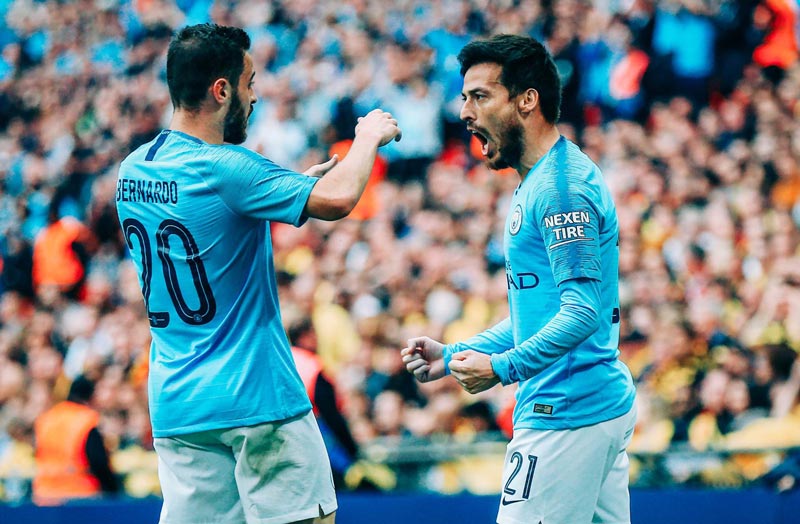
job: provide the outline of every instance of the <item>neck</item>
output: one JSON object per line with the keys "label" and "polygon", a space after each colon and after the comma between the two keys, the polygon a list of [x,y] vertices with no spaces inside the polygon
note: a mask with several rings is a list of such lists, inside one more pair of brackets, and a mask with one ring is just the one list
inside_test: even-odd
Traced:
{"label": "neck", "polygon": [[211,115],[201,110],[195,111],[190,111],[182,109],[178,109],[174,111],[169,127],[169,129],[181,132],[199,139],[210,144],[222,144],[224,141],[224,125],[215,118],[216,115]]}
{"label": "neck", "polygon": [[525,134],[524,141],[526,148],[520,161],[520,165],[514,167],[523,181],[527,174],[540,159],[547,154],[560,138],[559,130],[555,124],[549,124],[542,122],[544,124],[533,129],[527,129]]}

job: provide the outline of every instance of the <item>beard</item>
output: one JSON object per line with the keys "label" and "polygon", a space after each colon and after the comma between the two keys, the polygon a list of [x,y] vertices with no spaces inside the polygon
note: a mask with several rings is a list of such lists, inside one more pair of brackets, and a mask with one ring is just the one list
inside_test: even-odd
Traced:
{"label": "beard", "polygon": [[231,144],[240,144],[244,142],[247,137],[247,122],[250,114],[245,114],[244,106],[238,96],[233,96],[229,110],[225,118],[223,136],[224,141]]}
{"label": "beard", "polygon": [[498,149],[496,157],[487,161],[487,165],[492,169],[499,170],[510,167],[515,168],[520,165],[522,155],[524,147],[523,140],[523,131],[522,126],[517,123],[513,123],[508,125],[505,129],[498,133],[499,140],[496,142],[503,144]]}

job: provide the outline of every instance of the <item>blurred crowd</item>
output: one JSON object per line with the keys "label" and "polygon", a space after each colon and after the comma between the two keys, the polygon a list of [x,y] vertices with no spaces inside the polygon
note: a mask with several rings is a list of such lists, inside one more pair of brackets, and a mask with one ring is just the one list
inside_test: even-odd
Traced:
{"label": "blurred crowd", "polygon": [[[507,316],[502,237],[509,196],[519,180],[514,173],[488,171],[458,118],[461,82],[456,54],[472,38],[501,32],[528,34],[545,42],[557,62],[564,86],[561,131],[600,165],[617,203],[620,227],[621,352],[638,384],[639,422],[632,449],[646,454],[684,445],[699,450],[800,446],[800,363],[800,80],[797,0],[430,0],[237,0],[0,0],[0,478],[0,500],[22,497],[16,478],[29,478],[33,469],[33,425],[38,415],[67,395],[71,381],[82,375],[97,384],[92,404],[101,414],[100,429],[130,495],[158,493],[147,410],[146,386],[149,332],[137,277],[117,222],[114,200],[118,161],[166,126],[172,113],[165,78],[165,48],[175,27],[208,21],[245,27],[252,38],[258,100],[251,121],[247,146],[298,172],[348,148],[357,117],[378,106],[393,113],[403,129],[403,140],[383,149],[364,197],[349,219],[335,223],[312,221],[301,228],[274,224],[273,241],[285,327],[311,319],[317,336],[315,349],[341,400],[340,407],[359,445],[381,437],[452,435],[465,439],[491,431],[509,431],[514,388],[498,388],[470,397],[450,379],[420,386],[403,370],[398,351],[409,337],[423,334],[453,343]],[[776,461],[765,458],[724,465],[750,480],[766,473]]]}

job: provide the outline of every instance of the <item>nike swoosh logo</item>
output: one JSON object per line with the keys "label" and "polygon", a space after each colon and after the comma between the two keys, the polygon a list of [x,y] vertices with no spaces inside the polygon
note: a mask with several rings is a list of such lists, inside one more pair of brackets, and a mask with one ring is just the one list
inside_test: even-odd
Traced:
{"label": "nike swoosh logo", "polygon": [[502,505],[505,506],[521,502],[522,502],[526,499],[510,500],[506,500],[504,496],[503,499],[501,501]]}

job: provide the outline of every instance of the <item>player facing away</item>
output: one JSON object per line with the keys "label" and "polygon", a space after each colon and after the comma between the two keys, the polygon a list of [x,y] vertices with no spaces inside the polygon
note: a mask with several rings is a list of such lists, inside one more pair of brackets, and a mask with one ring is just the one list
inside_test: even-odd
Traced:
{"label": "player facing away", "polygon": [[372,168],[377,148],[400,136],[393,116],[376,109],[359,121],[352,149],[338,165],[336,157],[301,174],[280,167],[263,157],[237,145],[245,139],[248,118],[256,99],[253,88],[254,71],[247,33],[237,28],[205,24],[183,28],[173,38],[168,49],[167,78],[174,111],[170,127],[128,156],[120,165],[116,199],[119,219],[139,277],[151,330],[149,401],[163,497],[162,524],[333,522],[337,505],[326,451],[302,382],[295,367],[280,316],[269,226],[272,220],[301,226],[309,216],[332,221],[346,216],[359,199]]}
{"label": "player facing away", "polygon": [[475,394],[498,384],[519,383],[514,417],[514,435],[507,448],[498,523],[558,524],[630,523],[627,447],[635,425],[634,388],[628,368],[618,360],[619,316],[618,285],[618,226],[614,204],[597,166],[574,144],[559,134],[560,81],[554,62],[540,42],[525,36],[500,35],[466,45],[458,56],[464,78],[461,118],[480,142],[490,168],[513,167],[521,178],[513,195],[503,234],[510,317],[464,342],[445,346],[427,337],[413,338],[402,352],[407,369],[423,382],[438,379],[450,372],[464,389]]}

